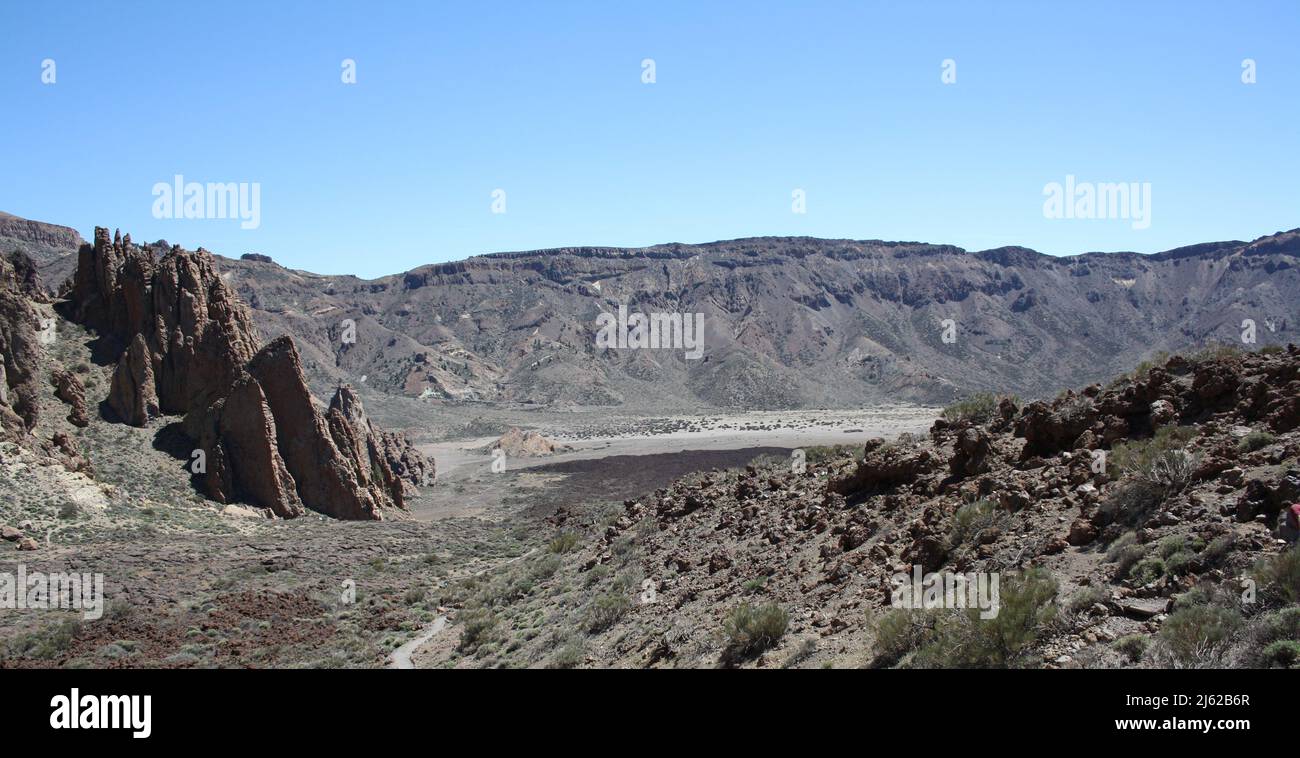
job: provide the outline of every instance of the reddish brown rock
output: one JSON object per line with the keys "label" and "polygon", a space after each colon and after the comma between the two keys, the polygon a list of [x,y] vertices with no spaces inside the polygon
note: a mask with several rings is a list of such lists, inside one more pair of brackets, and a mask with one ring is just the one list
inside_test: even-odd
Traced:
{"label": "reddish brown rock", "polygon": [[152,357],[143,335],[137,333],[119,360],[112,377],[107,404],[120,420],[134,426],[145,426],[150,418],[159,415],[160,410],[155,391],[155,380]]}
{"label": "reddish brown rock", "polygon": [[262,387],[275,420],[279,448],[303,502],[312,509],[338,518],[372,520],[382,520],[381,508],[396,505],[390,491],[380,484],[360,476],[360,472],[368,468],[354,455],[345,455],[336,441],[336,436],[353,453],[361,443],[341,412],[336,412],[333,431],[312,403],[296,348],[289,338],[281,336],[260,351],[249,364],[249,371]]}
{"label": "reddish brown rock", "polygon": [[24,289],[18,273],[7,258],[0,257],[0,427],[8,438],[18,439],[35,426],[39,418],[38,364],[42,349],[39,340],[40,318]]}
{"label": "reddish brown rock", "polygon": [[243,376],[234,386],[228,396],[213,403],[203,416],[199,433],[200,444],[207,457],[207,469],[204,479],[209,496],[221,502],[245,500],[269,509],[277,516],[288,518],[305,514],[295,483],[278,451],[275,423],[260,385],[249,376]]}
{"label": "reddish brown rock", "polygon": [[923,473],[933,469],[938,463],[930,451],[902,445],[885,445],[882,440],[871,440],[866,445],[864,457],[852,474],[829,481],[828,490],[833,493],[846,495],[879,491],[913,483]]}
{"label": "reddish brown rock", "polygon": [[87,426],[89,422],[88,411],[86,405],[84,386],[75,373],[62,369],[57,369],[52,372],[51,380],[55,390],[55,396],[68,405],[70,409],[67,420],[80,428]]}
{"label": "reddish brown rock", "polygon": [[385,509],[404,507],[405,487],[427,482],[433,468],[401,435],[387,435],[373,428],[352,390],[341,390],[327,414],[318,411],[306,383],[297,350],[286,336],[260,349],[248,312],[222,280],[211,255],[204,251],[189,252],[176,248],[155,263],[150,252],[97,228],[94,244],[83,246],[64,312],[126,348],[114,372],[107,404],[124,422],[141,426],[158,414],[185,414],[185,431],[204,453],[205,470],[195,472],[208,496],[221,502],[248,501],[284,518],[301,515],[305,507],[343,519],[381,519]]}
{"label": "reddish brown rock", "polygon": [[962,478],[987,472],[990,467],[988,456],[991,450],[991,443],[989,435],[980,429],[972,427],[964,430],[957,437],[954,454],[949,463],[950,472],[954,477]]}

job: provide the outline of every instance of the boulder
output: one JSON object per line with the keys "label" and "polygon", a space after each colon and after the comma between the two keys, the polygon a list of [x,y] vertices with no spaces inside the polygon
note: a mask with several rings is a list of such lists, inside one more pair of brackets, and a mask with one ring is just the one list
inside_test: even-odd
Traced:
{"label": "boulder", "polygon": [[77,427],[86,427],[90,421],[86,404],[84,385],[75,373],[62,369],[55,369],[52,373],[51,381],[55,389],[55,396],[68,405],[70,409],[66,419]]}

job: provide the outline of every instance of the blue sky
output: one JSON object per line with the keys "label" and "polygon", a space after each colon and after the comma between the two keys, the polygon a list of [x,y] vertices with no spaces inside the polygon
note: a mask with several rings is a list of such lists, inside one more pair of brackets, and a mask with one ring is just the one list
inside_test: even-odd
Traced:
{"label": "blue sky", "polygon": [[[640,245],[778,235],[924,240],[978,249],[1018,243],[1055,255],[1107,249],[1152,252],[1201,241],[1252,237],[1300,226],[1300,1],[1215,3],[873,2],[511,2],[454,4],[427,2],[5,3],[0,12],[0,211],[77,227],[87,237],[95,224],[234,256],[256,250],[296,269],[375,276],[486,252],[574,245]],[[260,227],[248,231],[235,220],[155,219],[152,187],[177,175],[200,182],[258,182],[261,188]],[[1126,220],[1044,218],[1042,188],[1071,174],[1081,182],[1150,182],[1151,227],[1137,230]],[[357,84],[341,83],[342,60],[355,60]],[[1245,58],[1256,60],[1257,83],[1240,81]],[[956,84],[940,82],[944,59],[956,61]],[[506,191],[506,214],[491,213],[494,189]],[[794,189],[806,191],[807,213],[791,212]],[[41,83],[43,60],[55,60],[56,83]],[[655,84],[641,83],[644,58],[655,60]]]}

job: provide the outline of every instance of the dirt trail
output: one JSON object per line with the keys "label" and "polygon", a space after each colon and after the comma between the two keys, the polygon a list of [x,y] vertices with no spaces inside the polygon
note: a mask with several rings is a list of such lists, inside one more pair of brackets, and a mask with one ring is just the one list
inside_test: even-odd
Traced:
{"label": "dirt trail", "polygon": [[[446,629],[449,619],[447,615],[441,615],[425,628],[414,638],[393,651],[390,655],[387,668],[396,669],[414,669],[413,654],[430,640]],[[476,572],[473,576],[478,576],[523,560],[536,552],[539,548],[534,548],[523,554]]]}

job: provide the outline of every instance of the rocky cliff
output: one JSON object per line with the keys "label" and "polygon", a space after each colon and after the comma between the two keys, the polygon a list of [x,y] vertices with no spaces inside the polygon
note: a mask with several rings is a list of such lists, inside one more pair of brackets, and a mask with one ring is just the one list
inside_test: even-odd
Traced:
{"label": "rocky cliff", "polygon": [[248,501],[284,518],[302,515],[306,508],[338,518],[378,520],[403,511],[406,486],[429,483],[432,466],[401,436],[376,432],[366,418],[359,399],[342,387],[328,410],[322,411],[311,396],[293,340],[284,336],[262,347],[247,309],[222,280],[212,256],[202,249],[192,252],[174,247],[157,261],[150,250],[133,245],[130,239],[97,227],[92,245],[83,245],[78,254],[78,266],[62,306],[65,316],[96,331],[119,355],[105,404],[122,422],[141,427],[159,415],[184,415],[184,430],[202,453],[196,472],[207,495],[221,502]]}

